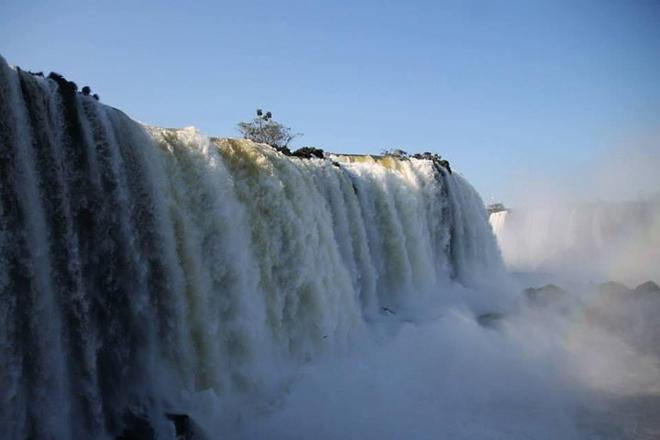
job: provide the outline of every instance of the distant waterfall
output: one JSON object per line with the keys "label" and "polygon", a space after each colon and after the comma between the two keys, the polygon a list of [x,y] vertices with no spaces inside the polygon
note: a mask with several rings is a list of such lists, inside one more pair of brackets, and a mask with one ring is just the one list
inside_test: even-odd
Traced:
{"label": "distant waterfall", "polygon": [[481,199],[465,180],[425,160],[344,156],[309,160],[287,157],[268,147],[241,140],[209,139],[192,129],[174,130],[146,127],[87,96],[63,89],[54,82],[10,67],[0,57],[0,425],[6,438],[111,438],[124,430],[128,414],[140,414],[151,421],[159,438],[173,434],[162,414],[183,405],[190,393],[203,392],[222,397],[257,394],[268,385],[272,365],[297,365],[319,356],[340,354],[356,348],[385,310],[395,311],[426,297],[440,296],[453,283],[469,285],[503,268]]}
{"label": "distant waterfall", "polygon": [[506,223],[508,212],[509,211],[504,210],[491,213],[489,217],[489,221],[493,229],[493,231],[496,237],[501,237],[504,232],[504,228]]}
{"label": "distant waterfall", "polygon": [[636,284],[649,280],[660,280],[660,197],[654,199],[624,202],[601,202],[586,204],[554,206],[532,209],[517,209],[490,214],[490,222],[496,235],[506,263],[512,270],[552,272],[560,271],[583,278],[597,280],[614,280]]}

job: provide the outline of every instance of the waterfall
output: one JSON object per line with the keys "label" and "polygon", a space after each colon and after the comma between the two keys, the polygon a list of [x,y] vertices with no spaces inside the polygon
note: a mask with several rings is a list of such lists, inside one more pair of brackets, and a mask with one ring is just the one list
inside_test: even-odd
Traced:
{"label": "waterfall", "polygon": [[[121,112],[53,81],[12,68],[0,57],[0,425],[6,438],[114,438],[128,425],[131,413],[149,420],[158,437],[171,438],[174,430],[163,414],[183,408],[194,393],[211,393],[225,406],[227,397],[256,396],[257,401],[276,388],[270,376],[276,365],[286,369],[323,356],[337,356],[357,349],[384,313],[398,313],[427,298],[440,297],[455,284],[470,286],[502,270],[503,264],[480,197],[464,179],[426,160],[334,155],[326,160],[289,158],[267,146],[243,140],[209,138],[190,128],[178,130],[143,126]],[[220,417],[231,411],[223,406]]]}
{"label": "waterfall", "polygon": [[493,231],[496,237],[502,237],[504,232],[504,227],[506,223],[506,220],[508,212],[507,210],[500,211],[494,212],[489,215],[489,221],[493,229]]}
{"label": "waterfall", "polygon": [[660,267],[657,263],[660,259],[660,197],[643,200],[620,202],[598,202],[513,210],[491,214],[489,219],[495,233],[505,261],[511,269],[521,271],[559,272],[584,278],[603,281],[614,280],[636,284],[660,278]]}

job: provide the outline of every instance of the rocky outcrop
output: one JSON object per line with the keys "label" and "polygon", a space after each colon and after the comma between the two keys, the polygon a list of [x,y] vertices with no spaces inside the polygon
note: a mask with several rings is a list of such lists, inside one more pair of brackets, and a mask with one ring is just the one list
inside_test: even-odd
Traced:
{"label": "rocky outcrop", "polygon": [[504,314],[497,312],[492,312],[490,313],[485,313],[477,316],[477,323],[481,326],[485,328],[497,329],[501,327],[505,316]]}
{"label": "rocky outcrop", "polygon": [[641,284],[634,289],[633,292],[638,295],[647,297],[651,299],[655,299],[660,300],[660,286],[652,281],[648,281]]}
{"label": "rocky outcrop", "polygon": [[292,157],[293,156],[305,159],[317,158],[322,159],[325,157],[323,150],[318,148],[312,147],[303,147],[292,153]]}
{"label": "rocky outcrop", "polygon": [[531,305],[538,306],[546,306],[556,304],[566,298],[566,292],[559,287],[553,284],[549,284],[538,288],[528,288],[523,291],[525,298]]}
{"label": "rocky outcrop", "polygon": [[[157,433],[152,420],[146,415],[142,413],[128,412],[124,418],[124,427],[120,435],[118,435],[114,440],[156,440],[161,437]],[[176,440],[207,440],[208,438],[190,416],[186,414],[176,413],[166,413],[162,422],[172,424],[171,431],[175,433]]]}
{"label": "rocky outcrop", "polygon": [[609,282],[599,285],[595,296],[587,306],[585,316],[590,324],[598,327],[621,338],[637,349],[641,353],[660,355],[660,319],[660,287],[652,280],[639,285],[633,289],[629,289],[625,285],[614,282]]}

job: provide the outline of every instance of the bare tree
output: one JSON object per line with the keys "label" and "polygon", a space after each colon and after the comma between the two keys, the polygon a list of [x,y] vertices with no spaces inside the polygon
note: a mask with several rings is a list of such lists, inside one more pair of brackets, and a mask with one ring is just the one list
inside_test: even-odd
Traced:
{"label": "bare tree", "polygon": [[381,155],[386,156],[391,156],[396,157],[402,160],[408,159],[409,156],[407,152],[401,149],[385,149],[381,151]]}
{"label": "bare tree", "polygon": [[265,143],[281,151],[288,152],[288,145],[293,139],[303,135],[300,133],[293,133],[289,127],[286,127],[272,119],[272,112],[264,112],[260,109],[256,109],[256,116],[252,121],[238,123],[238,129],[245,138],[258,143]]}

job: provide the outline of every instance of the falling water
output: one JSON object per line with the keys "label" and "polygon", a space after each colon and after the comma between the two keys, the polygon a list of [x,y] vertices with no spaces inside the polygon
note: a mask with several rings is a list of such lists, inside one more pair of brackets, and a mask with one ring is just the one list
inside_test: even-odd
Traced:
{"label": "falling water", "polygon": [[122,433],[130,413],[148,419],[159,437],[173,434],[164,413],[183,409],[194,393],[210,394],[220,399],[253,395],[264,400],[278,392],[270,375],[274,365],[299,365],[317,357],[342,355],[358,348],[385,311],[393,314],[429,297],[440,297],[454,283],[470,285],[503,267],[480,197],[463,178],[425,160],[344,156],[309,160],[287,157],[266,146],[240,140],[207,138],[192,129],[174,130],[142,126],[114,108],[8,65],[0,58],[0,424],[7,438],[109,438]]}
{"label": "falling water", "polygon": [[660,278],[660,215],[660,197],[634,201],[618,202],[599,202],[553,206],[497,212],[490,215],[490,222],[496,235],[505,261],[511,269],[521,271],[559,272],[597,281],[617,280],[635,285],[646,281]]}

